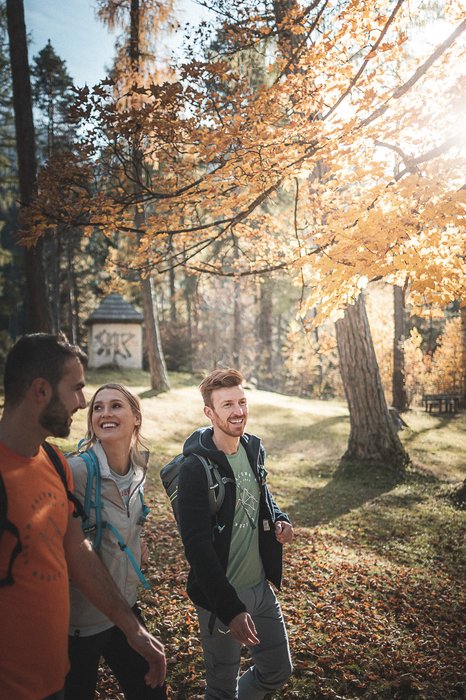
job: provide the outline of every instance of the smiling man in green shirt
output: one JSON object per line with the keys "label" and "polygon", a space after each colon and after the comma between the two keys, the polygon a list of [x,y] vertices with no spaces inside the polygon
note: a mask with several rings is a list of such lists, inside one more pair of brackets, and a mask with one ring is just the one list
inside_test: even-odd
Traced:
{"label": "smiling man in green shirt", "polygon": [[[277,506],[266,484],[265,451],[258,437],[245,433],[248,411],[241,373],[233,369],[212,371],[201,383],[200,388],[204,401],[204,411],[213,427],[196,430],[186,441],[183,451],[187,459],[180,473],[178,488],[180,528],[187,558],[191,566],[186,589],[197,610],[206,669],[206,700],[260,700],[286,682],[292,670],[288,640],[281,610],[271,583],[277,588],[281,586],[282,564],[282,545],[292,541],[293,529],[288,518]],[[225,485],[225,497],[218,513],[212,517],[210,513],[206,475],[197,455],[201,455],[216,464]],[[248,646],[254,663],[244,674],[238,677],[242,645]]]}

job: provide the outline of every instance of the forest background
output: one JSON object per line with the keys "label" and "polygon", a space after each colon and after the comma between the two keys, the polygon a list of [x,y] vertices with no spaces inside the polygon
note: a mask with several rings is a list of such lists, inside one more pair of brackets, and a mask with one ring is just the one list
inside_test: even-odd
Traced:
{"label": "forest background", "polygon": [[1,355],[24,330],[64,330],[72,340],[85,345],[85,319],[103,296],[118,290],[143,309],[147,365],[154,391],[169,390],[167,369],[200,372],[219,364],[239,366],[259,388],[319,398],[346,397],[352,425],[345,460],[384,463],[401,473],[409,460],[390,421],[387,402],[400,412],[419,403],[425,393],[449,393],[464,398],[466,357],[464,292],[465,23],[463,2],[361,2],[277,0],[260,4],[220,2],[201,4],[211,18],[185,30],[184,52],[171,64],[165,43],[179,30],[174,3],[100,1],[95,5],[100,21],[117,33],[114,62],[107,78],[94,87],[76,86],[50,42],[29,61],[22,2],[4,2],[2,45],[2,263]]}
{"label": "forest background", "polygon": [[[98,18],[116,33],[114,62],[106,79],[94,86],[78,86],[50,42],[29,59],[22,0],[0,2],[0,224],[0,363],[14,340],[24,332],[63,330],[71,340],[86,347],[86,319],[108,293],[118,291],[143,311],[148,388],[155,397],[171,391],[170,372],[186,371],[195,379],[214,366],[237,365],[256,389],[348,406],[349,428],[337,469],[342,478],[394,480],[401,483],[415,466],[408,442],[399,437],[400,416],[418,408],[425,394],[449,393],[463,406],[466,389],[465,222],[466,107],[465,6],[461,0],[385,0],[369,3],[358,0],[286,0],[201,2],[209,17],[184,33],[183,50],[173,63],[166,47],[170,36],[179,32],[175,3],[150,0],[97,0]],[[465,485],[454,493],[457,505],[463,504]]]}

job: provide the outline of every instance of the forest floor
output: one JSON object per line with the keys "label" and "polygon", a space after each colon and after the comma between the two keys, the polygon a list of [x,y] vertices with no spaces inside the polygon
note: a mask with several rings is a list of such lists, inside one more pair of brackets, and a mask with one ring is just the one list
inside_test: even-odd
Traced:
{"label": "forest floor", "polygon": [[[274,700],[419,698],[419,700],[466,698],[466,511],[456,508],[449,497],[454,485],[465,479],[466,445],[466,412],[451,416],[429,415],[419,408],[403,415],[408,426],[399,434],[413,461],[402,482],[395,483],[384,476],[365,471],[358,479],[337,476],[338,461],[345,449],[349,428],[347,408],[343,402],[306,400],[251,389],[248,395],[250,416],[247,430],[261,436],[267,449],[268,480],[278,504],[293,518],[296,540],[286,548],[283,588],[279,595],[288,628],[295,670],[292,679],[283,690],[274,694]],[[145,531],[151,553],[147,575],[154,587],[140,597],[149,628],[164,641],[168,662],[168,680],[171,700],[200,700],[203,696],[203,668],[195,613],[184,591],[187,569],[176,527],[158,476],[160,467],[181,450],[184,440],[196,427],[207,424],[196,385],[189,376],[173,375],[171,392],[152,397],[146,373],[128,371],[119,377],[103,372],[87,373],[89,397],[98,385],[112,379],[129,385],[143,399],[143,432],[153,452],[146,496],[152,512]],[[112,700],[123,698],[104,666],[97,698]],[[85,432],[85,411],[74,419],[70,440],[58,441],[68,450]]]}

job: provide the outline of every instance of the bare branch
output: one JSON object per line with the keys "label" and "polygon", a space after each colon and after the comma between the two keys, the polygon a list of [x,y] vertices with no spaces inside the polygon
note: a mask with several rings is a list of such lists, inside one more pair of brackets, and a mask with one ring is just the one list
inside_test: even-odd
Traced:
{"label": "bare branch", "polygon": [[435,63],[466,29],[466,18],[447,39],[441,44],[437,48],[429,57],[415,72],[408,81],[398,87],[390,98],[370,115],[365,119],[355,128],[359,129],[367,125],[375,120],[386,112],[392,99],[396,100],[400,98],[410,90],[424,75],[434,63]]}
{"label": "bare branch", "polygon": [[323,120],[327,119],[338,107],[343,101],[349,95],[366,68],[369,62],[371,54],[377,50],[385,36],[390,26],[393,22],[398,12],[401,8],[405,0],[398,0],[398,1],[390,16],[382,30],[378,39],[372,46],[369,51],[356,74],[352,79],[349,86],[336,102],[323,117]]}

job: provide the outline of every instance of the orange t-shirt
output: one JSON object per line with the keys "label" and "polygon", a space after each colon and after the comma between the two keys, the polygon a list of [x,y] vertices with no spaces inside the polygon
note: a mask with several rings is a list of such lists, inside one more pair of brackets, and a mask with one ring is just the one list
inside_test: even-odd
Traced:
{"label": "orange t-shirt", "polygon": [[[15,454],[0,442],[0,468],[8,499],[7,517],[19,530],[22,550],[14,562],[12,572],[14,583],[0,588],[0,700],[38,700],[58,691],[63,687],[68,667],[67,641],[69,617],[69,595],[68,574],[63,543],[71,507],[61,480],[43,449],[32,459]],[[17,541],[10,532],[4,531],[0,543],[0,580],[6,575],[11,553]],[[68,482],[72,491],[72,478],[67,462],[63,460]]]}

